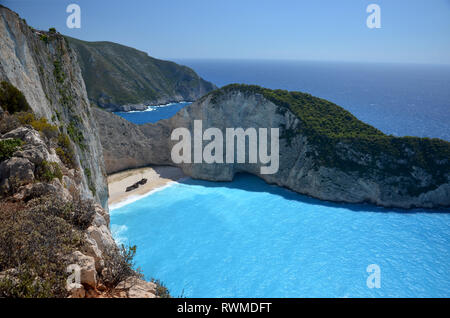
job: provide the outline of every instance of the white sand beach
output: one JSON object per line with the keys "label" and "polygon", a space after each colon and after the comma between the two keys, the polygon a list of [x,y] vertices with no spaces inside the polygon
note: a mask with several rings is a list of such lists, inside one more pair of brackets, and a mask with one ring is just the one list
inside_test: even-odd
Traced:
{"label": "white sand beach", "polygon": [[[108,178],[109,198],[108,202],[110,206],[116,205],[122,202],[127,201],[131,198],[141,196],[151,191],[164,186],[172,182],[182,179],[186,177],[180,168],[167,166],[153,166],[155,167],[150,167],[128,170],[110,175]],[[147,183],[132,191],[126,192],[126,188],[134,184],[144,178],[147,178]]]}

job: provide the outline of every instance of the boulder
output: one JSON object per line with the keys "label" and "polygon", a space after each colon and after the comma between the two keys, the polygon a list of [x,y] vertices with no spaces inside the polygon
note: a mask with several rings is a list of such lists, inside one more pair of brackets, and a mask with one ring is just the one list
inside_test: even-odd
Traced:
{"label": "boulder", "polygon": [[97,212],[97,209],[96,211],[93,218],[92,224],[98,227],[104,226],[108,225],[107,224],[104,218],[101,214]]}
{"label": "boulder", "polygon": [[95,240],[91,238],[86,234],[85,235],[85,242],[86,242],[82,248],[82,252],[86,255],[93,257],[95,261],[95,266],[97,273],[101,273],[103,269],[105,264],[103,258],[103,254],[101,250],[99,249],[97,244]]}
{"label": "boulder", "polygon": [[156,293],[156,285],[153,283],[147,282],[139,279],[138,283],[131,287],[128,291],[128,297],[131,298],[156,298],[155,291]]}
{"label": "boulder", "polygon": [[72,284],[70,284],[67,289],[70,294],[69,298],[84,298],[86,294],[86,292],[84,287],[82,284],[74,283]]}
{"label": "boulder", "polygon": [[39,132],[29,127],[22,126],[15,129],[5,134],[2,138],[15,138],[24,141],[24,145],[23,145],[21,150],[16,152],[15,156],[27,159],[36,165],[40,165],[43,161],[60,163],[60,160],[56,153],[50,149],[46,144]]}
{"label": "boulder", "polygon": [[126,290],[129,298],[156,298],[156,286],[154,283],[145,281],[140,279],[136,277],[128,277],[127,279],[119,283],[116,287],[118,289]]}
{"label": "boulder", "polygon": [[63,201],[68,202],[72,200],[72,197],[69,192],[61,183],[58,179],[54,179],[51,183],[41,183],[41,182],[29,184],[20,188],[18,192],[14,195],[15,199],[27,201],[44,195],[51,194],[57,196],[63,200]]}
{"label": "boulder", "polygon": [[109,212],[105,209],[104,209],[98,204],[96,204],[95,207],[95,211],[103,217],[106,224],[109,229],[110,223],[110,217]]}
{"label": "boulder", "polygon": [[29,127],[21,126],[7,133],[2,137],[5,138],[11,138],[20,139],[25,142],[25,143],[30,145],[37,146],[41,145],[45,146],[45,142],[42,139],[39,133],[35,130]]}
{"label": "boulder", "polygon": [[92,288],[95,288],[97,284],[97,274],[95,266],[95,261],[93,257],[82,254],[80,251],[75,251],[70,255],[69,260],[71,263],[76,264],[80,266],[80,283],[85,286],[88,286]]}
{"label": "boulder", "polygon": [[18,158],[14,157],[10,159],[5,161],[0,164],[0,189],[4,192],[8,192],[12,190],[17,189],[22,185],[34,182],[34,164],[28,160],[24,158]]}
{"label": "boulder", "polygon": [[87,235],[91,238],[96,242],[98,247],[101,251],[105,251],[113,249],[115,247],[115,243],[110,231],[106,225],[102,225],[98,227],[94,225],[91,225],[87,230]]}

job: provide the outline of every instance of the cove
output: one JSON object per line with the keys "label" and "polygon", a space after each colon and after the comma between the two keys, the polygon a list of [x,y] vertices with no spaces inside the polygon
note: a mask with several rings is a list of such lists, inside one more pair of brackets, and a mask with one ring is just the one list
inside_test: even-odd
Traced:
{"label": "cove", "polygon": [[[388,209],[367,205],[336,204],[317,200],[268,184],[256,177],[243,174],[236,176],[233,182],[216,183],[189,179],[172,185],[134,202],[111,211],[111,226],[115,239],[120,243],[137,245],[136,263],[143,271],[147,279],[154,277],[161,280],[169,289],[172,296],[197,297],[450,297],[450,214],[446,211]],[[366,282],[370,274],[366,270],[370,264],[378,265],[381,272],[381,288],[368,288]]]}
{"label": "cove", "polygon": [[161,120],[170,118],[174,116],[178,111],[187,106],[191,104],[191,102],[181,102],[177,103],[170,103],[166,105],[162,105],[148,106],[148,109],[144,111],[117,112],[114,113],[119,116],[120,116],[133,123],[140,125],[148,123],[155,123]]}

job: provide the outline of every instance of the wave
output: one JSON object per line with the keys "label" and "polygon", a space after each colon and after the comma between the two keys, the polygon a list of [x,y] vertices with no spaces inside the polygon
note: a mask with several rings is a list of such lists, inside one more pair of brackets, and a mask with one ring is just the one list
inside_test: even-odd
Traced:
{"label": "wave", "polygon": [[191,103],[186,101],[182,101],[180,102],[176,102],[164,104],[158,105],[148,105],[146,110],[137,110],[125,112],[128,113],[134,113],[147,112],[156,110],[160,108],[168,107],[180,104]]}

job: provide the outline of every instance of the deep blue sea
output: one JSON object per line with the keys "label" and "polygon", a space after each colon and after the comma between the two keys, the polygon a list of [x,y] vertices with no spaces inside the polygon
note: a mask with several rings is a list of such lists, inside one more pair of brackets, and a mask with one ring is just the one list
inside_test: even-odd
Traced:
{"label": "deep blue sea", "polygon": [[227,84],[234,83],[256,84],[267,88],[306,92],[331,101],[345,108],[361,120],[372,125],[386,133],[401,136],[435,137],[450,140],[450,65],[395,64],[326,62],[227,60],[179,60],[178,62],[191,67],[201,76],[220,87]]}
{"label": "deep blue sea", "polygon": [[[147,278],[157,277],[170,289],[172,296],[197,297],[450,297],[450,212],[415,210],[409,212],[364,205],[332,204],[313,199],[268,184],[252,176],[239,174],[233,182],[223,183],[189,180],[163,188],[134,202],[111,210],[111,225],[116,241],[137,245],[136,264],[141,267]],[[359,118],[389,134],[434,137],[450,140],[450,66],[299,62],[228,61],[180,61],[193,68],[203,77],[219,86],[235,82],[261,85],[266,87],[303,91],[330,100],[347,109]],[[153,122],[170,117],[187,104],[174,104],[162,107],[151,107],[149,111],[118,114],[135,123]],[[381,288],[368,288],[366,282],[369,275],[366,270],[369,264],[377,264],[381,271]]]}
{"label": "deep blue sea", "polygon": [[[213,60],[179,60],[178,62],[191,67],[201,76],[220,87],[232,83],[256,84],[267,88],[306,92],[318,97],[329,100],[345,108],[361,120],[372,125],[386,133],[398,136],[413,136],[439,138],[450,141],[450,65],[392,64],[371,63],[317,62],[291,61]],[[169,118],[190,103],[176,103],[159,107],[151,106],[144,112],[115,113],[135,123],[140,124],[149,122],[153,123],[161,119]]]}
{"label": "deep blue sea", "polygon": [[[136,264],[141,267],[147,278],[156,277],[165,283],[173,296],[198,297],[450,297],[450,213],[431,213],[420,210],[408,212],[362,205],[332,204],[309,198],[275,186],[268,185],[257,177],[239,174],[233,182],[219,183],[191,180],[172,185],[130,204],[111,211],[111,223],[113,234],[118,242],[137,245]],[[367,288],[367,267],[371,264],[379,265],[381,288]]]}

